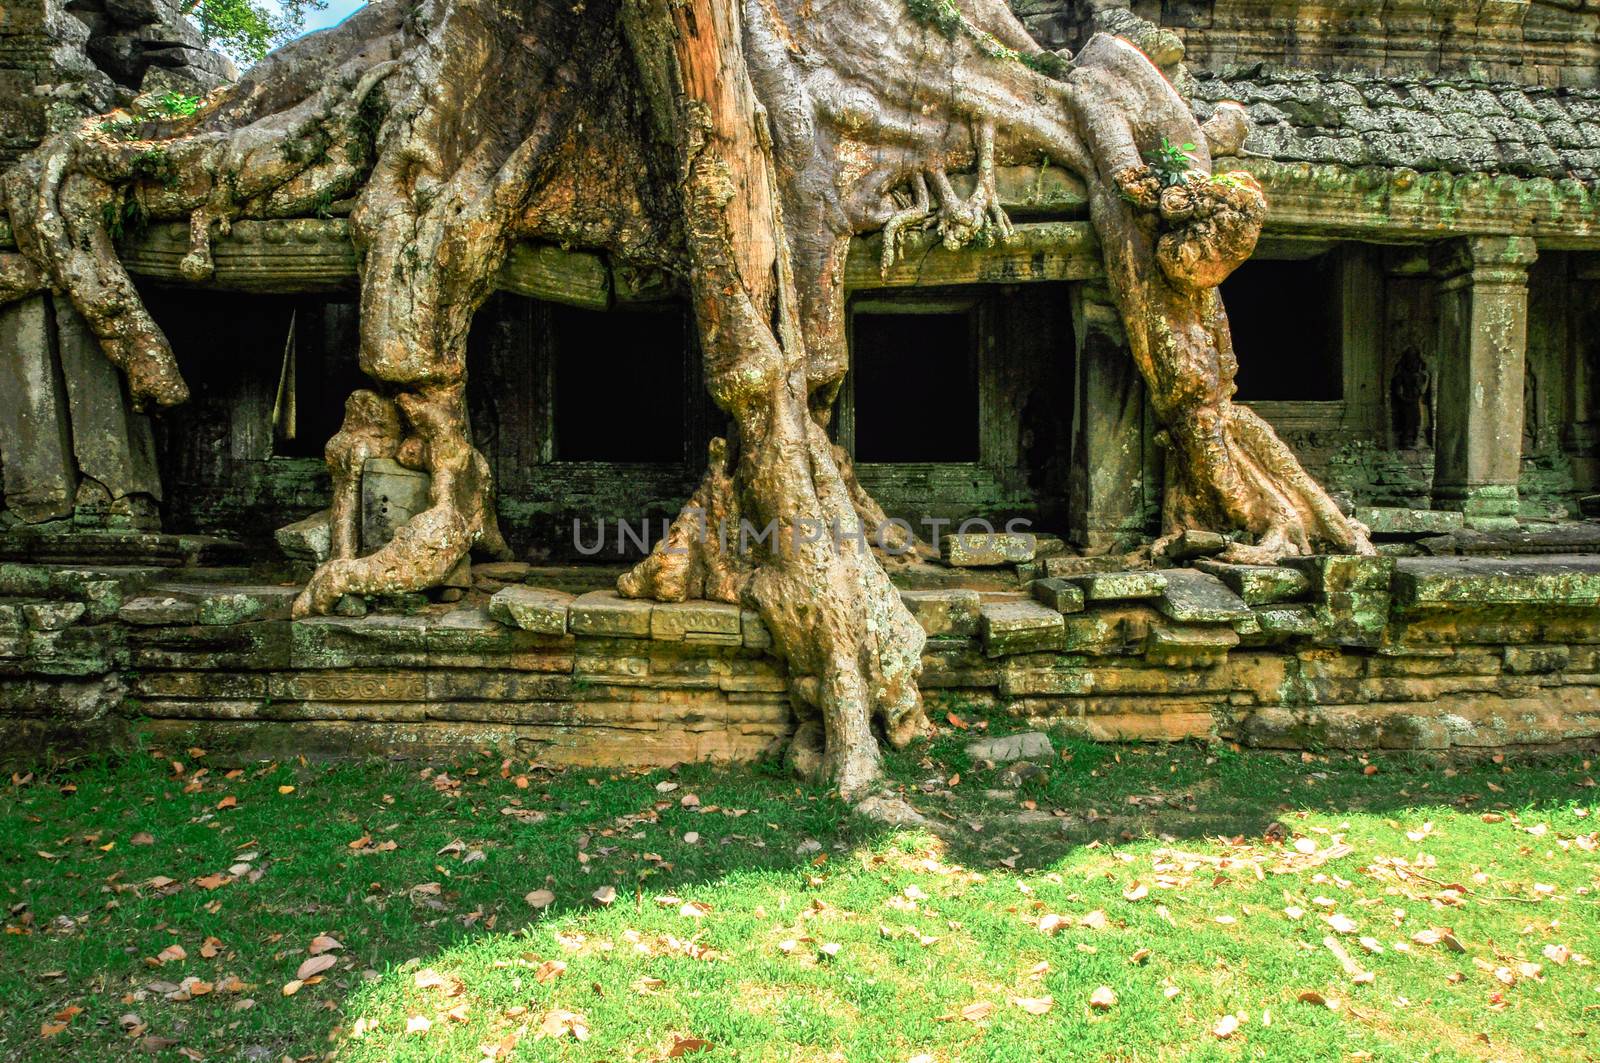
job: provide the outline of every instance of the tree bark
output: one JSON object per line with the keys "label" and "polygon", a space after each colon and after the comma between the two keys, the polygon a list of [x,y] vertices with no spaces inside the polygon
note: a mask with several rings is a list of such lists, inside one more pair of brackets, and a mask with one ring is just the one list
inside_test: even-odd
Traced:
{"label": "tree bark", "polygon": [[[993,183],[996,165],[1050,159],[1085,178],[1114,296],[1173,452],[1167,531],[1203,526],[1234,535],[1233,556],[1261,561],[1315,549],[1368,550],[1363,529],[1344,518],[1264,423],[1231,402],[1235,364],[1216,284],[1253,250],[1266,204],[1248,176],[1213,175],[1203,133],[1164,77],[1127,42],[1097,36],[1071,64],[1038,48],[1001,0],[587,0],[580,8],[550,0],[390,0],[279,50],[189,118],[115,116],[54,137],[0,180],[0,198],[22,253],[0,256],[0,301],[52,287],[67,292],[140,403],[176,404],[188,396],[178,364],[116,257],[115,235],[126,220],[189,220],[192,246],[182,268],[192,281],[211,276],[210,233],[240,217],[306,217],[349,195],[361,283],[361,364],[374,385],[353,395],[326,455],[334,478],[333,552],[295,604],[296,615],[329,611],[341,595],[435,587],[472,551],[503,557],[489,464],[471,445],[464,397],[466,333],[512,240],[531,238],[607,252],[616,268],[665,269],[687,280],[714,399],[733,417],[733,438],[713,444],[708,475],[661,548],[618,582],[622,594],[670,600],[701,596],[759,608],[792,675],[791,697],[813,735],[821,722],[825,773],[848,794],[865,792],[879,772],[878,734],[902,744],[927,726],[916,684],[924,639],[869,544],[884,517],[826,434],[847,361],[843,268],[851,237],[882,228],[887,262],[907,229],[932,228],[951,249],[1011,235]],[[375,455],[428,471],[432,504],[373,555],[357,556],[360,470]],[[1165,141],[1196,146],[1177,177],[1148,165]],[[948,174],[972,173],[973,193],[958,196]]]}

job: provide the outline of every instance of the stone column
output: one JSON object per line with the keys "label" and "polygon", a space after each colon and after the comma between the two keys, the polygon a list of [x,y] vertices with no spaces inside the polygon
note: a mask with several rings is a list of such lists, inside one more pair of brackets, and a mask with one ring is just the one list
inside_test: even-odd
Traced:
{"label": "stone column", "polygon": [[1074,543],[1092,552],[1128,549],[1140,541],[1147,522],[1148,501],[1158,497],[1159,484],[1152,478],[1154,453],[1149,436],[1145,388],[1128,348],[1120,317],[1107,291],[1099,284],[1075,284],[1072,299],[1076,365],[1070,503],[1070,530]]}
{"label": "stone column", "polygon": [[133,411],[122,375],[106,358],[81,316],[66,299],[54,299],[59,358],[65,382],[71,418],[73,448],[83,480],[78,490],[78,520],[144,530],[159,530],[160,522],[156,503],[162,495],[152,430],[148,418]]}
{"label": "stone column", "polygon": [[0,307],[0,459],[7,512],[29,524],[71,517],[77,485],[65,390],[58,362],[48,296],[38,295]]}
{"label": "stone column", "polygon": [[1527,326],[1527,269],[1538,253],[1531,237],[1492,236],[1457,239],[1439,245],[1433,261],[1438,284],[1439,329],[1434,502],[1437,508],[1462,510],[1473,527],[1510,527],[1517,512],[1523,424],[1525,355]]}

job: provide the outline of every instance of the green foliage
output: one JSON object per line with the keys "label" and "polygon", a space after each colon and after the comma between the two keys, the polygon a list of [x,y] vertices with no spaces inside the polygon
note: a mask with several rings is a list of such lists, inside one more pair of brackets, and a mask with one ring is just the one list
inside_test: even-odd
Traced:
{"label": "green foliage", "polygon": [[907,0],[907,7],[912,17],[916,20],[932,26],[944,36],[953,39],[966,25],[964,18],[953,0]]}
{"label": "green foliage", "polygon": [[156,98],[155,105],[159,114],[168,117],[190,117],[198,111],[201,97],[168,90]]}
{"label": "green foliage", "polygon": [[138,197],[124,190],[105,203],[102,208],[102,219],[109,234],[114,241],[118,241],[128,234],[138,235],[148,227],[149,217]]}
{"label": "green foliage", "polygon": [[1190,153],[1197,149],[1193,143],[1186,143],[1180,146],[1173,143],[1164,135],[1160,148],[1146,155],[1146,162],[1161,181],[1163,187],[1170,187],[1184,183],[1192,170],[1194,161]]}
{"label": "green foliage", "polygon": [[274,48],[300,34],[307,11],[325,9],[327,0],[287,0],[271,5],[254,0],[191,0],[186,12],[199,28],[207,44],[246,64],[259,60]]}

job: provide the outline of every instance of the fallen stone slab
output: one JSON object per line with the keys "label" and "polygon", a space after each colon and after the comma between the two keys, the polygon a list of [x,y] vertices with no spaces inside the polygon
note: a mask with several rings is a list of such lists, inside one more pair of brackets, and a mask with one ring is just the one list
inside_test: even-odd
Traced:
{"label": "fallen stone slab", "polygon": [[1157,610],[1171,619],[1184,623],[1230,623],[1250,616],[1249,606],[1219,579],[1205,572],[1192,569],[1175,569],[1166,573],[1167,584],[1157,603]]}
{"label": "fallen stone slab", "polygon": [[330,511],[325,509],[276,530],[275,539],[281,551],[290,559],[322,563],[331,557],[331,538]]}
{"label": "fallen stone slab", "polygon": [[902,601],[929,637],[972,637],[978,633],[981,598],[977,591],[957,588],[945,590],[905,590],[900,592]]}
{"label": "fallen stone slab", "polygon": [[1167,545],[1166,556],[1174,562],[1213,556],[1228,548],[1228,539],[1220,533],[1189,529],[1185,529]]}
{"label": "fallen stone slab", "polygon": [[[203,625],[224,625],[255,621],[286,620],[290,618],[293,602],[300,592],[298,587],[246,587],[193,595],[197,605],[197,623]],[[152,588],[159,591],[163,588]]]}
{"label": "fallen stone slab", "polygon": [[980,533],[953,534],[942,537],[940,541],[941,553],[946,563],[955,567],[990,567],[1031,562],[1037,553],[1037,538],[1030,533],[984,532]]}
{"label": "fallen stone slab", "polygon": [[1082,590],[1085,600],[1089,602],[1148,599],[1160,597],[1167,587],[1168,577],[1167,573],[1148,570],[1104,572],[1072,577],[1071,581]]}
{"label": "fallen stone slab", "polygon": [[1218,578],[1247,604],[1252,606],[1282,603],[1305,597],[1311,590],[1311,579],[1299,569],[1273,565],[1243,565],[1223,563],[1212,560],[1198,560],[1193,567]]}
{"label": "fallen stone slab", "polygon": [[489,614],[497,621],[520,629],[542,634],[563,635],[567,632],[569,609],[576,597],[565,592],[514,585],[498,590],[489,600]]}
{"label": "fallen stone slab", "polygon": [[1065,640],[1065,619],[1061,613],[1032,600],[1004,600],[984,603],[980,610],[980,634],[986,656],[996,657],[1019,653],[1059,649]]}
{"label": "fallen stone slab", "polygon": [[1054,760],[1055,751],[1049,736],[1043,732],[1033,731],[987,738],[969,743],[965,749],[970,759],[977,761],[987,761],[997,764],[1026,760]]}

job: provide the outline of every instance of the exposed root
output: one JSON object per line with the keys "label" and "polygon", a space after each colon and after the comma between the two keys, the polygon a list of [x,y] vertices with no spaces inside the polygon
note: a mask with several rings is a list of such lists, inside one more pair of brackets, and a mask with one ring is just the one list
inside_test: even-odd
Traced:
{"label": "exposed root", "polygon": [[743,556],[747,545],[726,439],[718,438],[711,440],[708,469],[704,479],[652,553],[617,581],[621,596],[675,602],[693,598],[738,603],[751,571]]}

